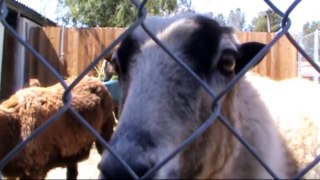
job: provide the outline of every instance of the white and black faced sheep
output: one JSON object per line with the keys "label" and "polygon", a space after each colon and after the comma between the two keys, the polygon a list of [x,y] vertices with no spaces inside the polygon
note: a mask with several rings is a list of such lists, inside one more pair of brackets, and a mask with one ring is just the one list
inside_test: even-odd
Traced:
{"label": "white and black faced sheep", "polygon": [[[133,169],[137,176],[142,177],[153,168],[167,157],[211,115],[212,111],[213,99],[188,72],[182,68],[139,27],[134,33],[122,41],[114,56],[115,68],[119,76],[119,82],[122,95],[120,102],[121,115],[117,128],[110,141],[111,148]],[[248,73],[218,101],[221,108],[220,114],[228,119],[230,123],[250,145],[279,178],[287,179],[292,178],[319,154],[319,118],[320,112],[317,105],[320,101],[320,85],[300,80],[291,80],[278,82]],[[221,92],[226,86],[265,45],[257,42],[238,43],[231,29],[220,25],[213,19],[198,15],[184,17],[180,15],[167,18],[147,18],[145,24],[159,40],[188,66],[217,93]],[[266,170],[246,149],[221,122],[219,117],[216,122],[182,151],[149,177],[160,179],[191,179],[195,178],[204,179],[268,179],[273,178]],[[124,167],[106,150],[99,165],[102,178],[127,178],[131,177]],[[320,178],[319,166],[310,171],[306,177]]]}
{"label": "white and black faced sheep", "polygon": [[[2,170],[3,175],[7,177],[14,177],[38,179],[44,179],[48,171],[56,167],[67,167],[67,178],[72,179],[76,178],[78,173],[77,168],[77,163],[88,158],[90,150],[95,139],[89,131],[69,113],[66,112],[56,121],[24,147],[20,153],[10,161]],[[62,97],[64,89],[59,82],[58,84],[48,87],[32,87],[21,89],[0,105],[0,160],[13,148],[31,134],[31,132],[44,123],[63,106]],[[72,107],[76,110],[88,121],[90,125],[100,133],[105,140],[109,140],[112,133],[115,122],[112,112],[112,99],[108,91],[102,82],[97,78],[85,76],[75,87],[72,91]],[[102,146],[96,142],[97,148],[100,154],[102,151]],[[75,78],[68,78],[65,83],[70,84]]]}

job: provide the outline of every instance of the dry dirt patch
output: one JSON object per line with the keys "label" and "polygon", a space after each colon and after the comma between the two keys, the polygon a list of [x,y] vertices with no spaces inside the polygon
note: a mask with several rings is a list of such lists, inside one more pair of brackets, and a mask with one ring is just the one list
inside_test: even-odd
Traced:
{"label": "dry dirt patch", "polygon": [[[101,158],[100,154],[99,154],[95,148],[92,148],[91,150],[89,159],[86,160],[81,162],[82,163],[78,163],[78,179],[98,179],[99,173],[99,169],[98,171],[97,166]],[[66,179],[66,168],[56,168],[48,172],[46,179]]]}

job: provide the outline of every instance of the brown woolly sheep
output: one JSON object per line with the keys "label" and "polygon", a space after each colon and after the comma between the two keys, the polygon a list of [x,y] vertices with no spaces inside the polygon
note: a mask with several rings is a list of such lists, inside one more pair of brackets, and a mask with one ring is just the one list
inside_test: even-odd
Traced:
{"label": "brown woolly sheep", "polygon": [[29,79],[24,85],[24,88],[31,87],[40,87],[41,85],[38,79],[34,78]]}
{"label": "brown woolly sheep", "polygon": [[[48,171],[56,167],[67,167],[67,179],[76,178],[78,173],[77,168],[77,163],[88,158],[90,150],[95,140],[92,134],[79,122],[70,114],[67,112],[24,147],[20,153],[10,161],[2,170],[3,175],[9,177],[14,177],[40,179],[44,179]],[[29,87],[18,91],[7,100],[0,105],[0,160],[2,160],[7,153],[19,143],[29,136],[31,132],[44,123],[63,106],[62,97],[64,90],[60,83],[47,87]],[[75,87],[72,91],[72,107],[78,111],[89,123],[95,129],[100,133],[105,140],[109,140],[112,133],[115,121],[112,112],[112,99],[107,89],[99,79],[86,76]],[[102,146],[96,142],[97,148],[100,154],[102,151]],[[68,78],[65,83],[70,84],[75,78]]]}

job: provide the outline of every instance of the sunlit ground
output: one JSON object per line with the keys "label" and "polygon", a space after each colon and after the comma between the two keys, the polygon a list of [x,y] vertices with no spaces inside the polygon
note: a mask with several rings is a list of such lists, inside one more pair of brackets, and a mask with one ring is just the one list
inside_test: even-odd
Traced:
{"label": "sunlit ground", "polygon": [[[78,179],[97,179],[99,175],[99,171],[97,168],[97,166],[101,158],[95,147],[91,150],[89,159],[86,160],[81,162],[82,163],[78,163]],[[66,168],[55,168],[48,173],[46,179],[66,179]]]}

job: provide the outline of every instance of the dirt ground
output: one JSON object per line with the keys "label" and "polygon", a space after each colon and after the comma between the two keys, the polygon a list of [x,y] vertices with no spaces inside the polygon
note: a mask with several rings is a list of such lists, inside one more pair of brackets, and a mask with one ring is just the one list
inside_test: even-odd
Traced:
{"label": "dirt ground", "polygon": [[[81,162],[82,163],[78,163],[78,179],[98,179],[99,173],[99,171],[97,167],[99,162],[100,162],[101,156],[97,151],[95,147],[95,145],[94,144],[92,150],[91,148],[89,159],[86,160]],[[66,179],[66,168],[56,168],[48,172],[46,179]],[[114,114],[116,123],[118,123],[118,121]],[[115,131],[115,126],[114,129]]]}
{"label": "dirt ground", "polygon": [[[98,179],[99,173],[99,169],[98,171],[97,166],[101,158],[100,154],[99,154],[95,148],[92,148],[91,150],[89,159],[86,160],[81,162],[82,163],[78,163],[78,179]],[[48,173],[46,179],[66,179],[66,168],[55,168]]]}

